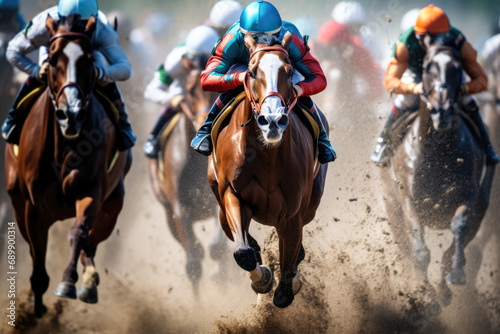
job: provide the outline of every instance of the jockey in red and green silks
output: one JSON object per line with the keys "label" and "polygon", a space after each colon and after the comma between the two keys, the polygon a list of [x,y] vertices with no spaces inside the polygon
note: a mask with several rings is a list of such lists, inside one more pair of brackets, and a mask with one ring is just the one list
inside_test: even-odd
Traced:
{"label": "jockey in red and green silks", "polygon": [[[48,62],[44,62],[48,56],[48,48],[50,44],[50,35],[46,27],[46,21],[49,14],[57,22],[62,18],[75,14],[80,16],[83,21],[87,20],[93,15],[96,20],[96,29],[91,39],[93,48],[94,66],[96,70],[96,79],[99,84],[98,89],[113,102],[119,113],[117,144],[119,150],[126,150],[134,145],[136,138],[132,131],[121,95],[115,82],[127,80],[131,74],[131,66],[124,51],[120,46],[118,34],[109,23],[105,14],[98,10],[97,0],[60,0],[58,6],[54,6],[37,15],[28,24],[23,31],[17,34],[10,42],[7,49],[6,55],[9,62],[30,76],[19,92],[10,111],[2,127],[2,137],[11,143],[18,143],[22,125],[27,116],[29,110],[16,110],[20,101],[36,88],[45,84],[48,67]],[[28,58],[27,54],[40,48],[40,65]]]}
{"label": "jockey in red and green silks", "polygon": [[336,153],[331,145],[326,132],[322,124],[318,109],[314,104],[309,96],[319,93],[326,88],[326,78],[317,60],[310,54],[307,42],[292,23],[282,20],[276,8],[268,2],[259,0],[248,5],[243,11],[239,20],[231,27],[218,44],[201,76],[201,84],[203,89],[209,91],[224,92],[219,97],[209,113],[205,122],[199,130],[196,136],[192,141],[191,146],[198,152],[205,155],[210,155],[212,150],[210,134],[212,123],[223,107],[239,93],[243,91],[243,83],[246,70],[237,69],[240,64],[248,65],[250,54],[244,43],[245,33],[265,33],[275,35],[281,41],[288,30],[294,36],[289,49],[289,56],[295,71],[296,76],[304,79],[299,82],[294,82],[294,86],[299,96],[299,101],[309,108],[321,131],[318,142],[319,160],[322,164],[336,160]]}

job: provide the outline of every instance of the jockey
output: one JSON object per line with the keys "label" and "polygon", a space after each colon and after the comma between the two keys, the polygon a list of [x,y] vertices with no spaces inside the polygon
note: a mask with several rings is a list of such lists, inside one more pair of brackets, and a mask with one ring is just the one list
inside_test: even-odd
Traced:
{"label": "jockey", "polygon": [[177,105],[184,93],[185,80],[188,73],[182,68],[181,61],[183,57],[200,56],[206,60],[201,65],[203,69],[206,61],[209,57],[215,44],[224,34],[231,25],[239,18],[242,8],[238,2],[233,0],[220,0],[212,8],[208,21],[203,25],[194,28],[188,35],[185,42],[171,51],[167,56],[164,62],[155,73],[153,78],[145,90],[144,97],[148,100],[166,105],[155,124],[143,148],[147,157],[154,159],[158,158],[159,144],[157,139],[163,128],[175,113]]}
{"label": "jockey", "polygon": [[[79,14],[82,20],[87,20],[92,16],[96,17],[97,24],[96,29],[92,38],[94,62],[99,90],[114,103],[119,113],[117,146],[119,150],[126,150],[134,145],[136,138],[132,131],[121,95],[115,82],[126,80],[131,76],[131,67],[126,55],[119,45],[118,36],[114,29],[108,22],[105,14],[99,11],[96,0],[60,0],[58,6],[52,7],[37,15],[26,27],[23,31],[17,34],[9,44],[7,51],[7,59],[16,67],[31,75],[21,89],[2,127],[2,135],[9,143],[18,143],[21,127],[29,111],[15,109],[21,100],[36,88],[46,84],[46,73],[48,69],[48,62],[45,62],[40,66],[29,59],[26,55],[37,48],[47,49],[50,43],[50,37],[46,27],[46,19],[49,14],[57,23],[60,18],[75,14]],[[48,56],[48,51],[40,53]]]}
{"label": "jockey", "polygon": [[365,25],[366,21],[366,14],[362,5],[356,1],[342,1],[337,3],[333,9],[330,17],[335,21],[344,24],[348,26],[352,33],[360,38],[363,44],[368,50],[370,52],[373,59],[380,63],[384,60],[384,54],[377,39],[372,31],[369,27]]}
{"label": "jockey", "polygon": [[382,73],[379,64],[374,60],[369,52],[362,43],[358,36],[353,35],[347,25],[331,20],[324,23],[320,28],[317,39],[317,46],[318,52],[324,56],[332,54],[332,49],[340,53],[338,61],[335,65],[350,76],[361,78],[366,82],[368,87],[366,97],[367,100],[373,100],[379,98],[383,95],[383,89],[381,83],[381,77]]}
{"label": "jockey", "polygon": [[319,160],[322,164],[336,160],[336,152],[332,147],[322,123],[317,109],[309,96],[319,93],[326,88],[326,79],[317,60],[310,53],[306,43],[295,26],[290,22],[282,21],[279,13],[275,7],[268,2],[260,0],[251,3],[241,12],[240,20],[234,23],[217,46],[205,69],[201,75],[201,84],[203,89],[209,91],[224,92],[219,97],[209,113],[206,120],[190,144],[198,152],[207,156],[211,154],[212,146],[210,135],[212,123],[216,117],[226,104],[233,99],[235,95],[242,91],[246,71],[230,74],[226,74],[232,66],[238,64],[248,64],[250,55],[245,45],[244,40],[246,32],[255,33],[261,32],[276,35],[281,41],[287,31],[293,33],[293,39],[289,49],[290,59],[296,71],[301,73],[306,79],[294,85],[299,97],[299,101],[313,111],[312,115],[318,124],[321,132],[318,142]]}
{"label": "jockey", "polygon": [[[441,34],[449,34],[454,42],[456,48],[460,51],[463,69],[470,78],[469,82],[462,84],[462,91],[463,95],[461,103],[465,112],[471,117],[481,133],[481,145],[485,151],[487,164],[497,164],[499,160],[491,145],[487,131],[479,113],[479,109],[474,99],[468,95],[487,90],[487,79],[486,75],[476,59],[477,52],[465,38],[460,31],[450,25],[448,18],[443,10],[433,5],[430,5],[420,10],[416,24],[401,34],[394,48],[393,57],[388,66],[384,81],[385,88],[391,93],[398,94],[394,102],[371,158],[375,162],[380,166],[386,165],[387,148],[390,128],[401,115],[407,112],[418,110],[420,103],[420,94],[423,94],[422,77],[423,68],[422,67],[427,47],[424,42],[424,37],[428,35],[433,42]],[[412,74],[411,80],[407,82],[401,80],[404,72],[408,69]]]}
{"label": "jockey", "polygon": [[0,32],[9,32],[16,33],[23,29],[26,24],[23,17],[19,12],[19,4],[18,0],[0,0]]}

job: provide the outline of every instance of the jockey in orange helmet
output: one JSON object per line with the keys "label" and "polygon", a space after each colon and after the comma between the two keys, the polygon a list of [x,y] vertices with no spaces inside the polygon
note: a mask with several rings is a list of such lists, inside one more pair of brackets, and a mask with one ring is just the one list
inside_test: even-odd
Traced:
{"label": "jockey in orange helmet", "polygon": [[[419,106],[420,96],[423,92],[422,83],[423,61],[427,48],[423,38],[430,35],[431,45],[436,37],[442,34],[447,34],[454,43],[454,47],[460,52],[463,68],[471,80],[462,84],[462,90],[463,96],[461,102],[462,106],[467,106],[463,109],[473,119],[481,133],[481,145],[485,151],[487,164],[495,164],[499,162],[499,158],[493,150],[486,128],[479,113],[479,109],[476,102],[469,94],[474,94],[487,89],[487,76],[476,59],[477,52],[458,29],[451,27],[447,16],[443,10],[433,5],[430,5],[420,10],[416,23],[400,35],[394,47],[393,57],[390,62],[386,71],[384,82],[386,90],[395,94],[399,94],[395,99],[385,125],[377,141],[377,145],[371,157],[374,162],[381,166],[385,166],[388,148],[389,131],[399,116],[406,112],[418,110]],[[406,70],[411,72],[411,80],[401,80]]]}

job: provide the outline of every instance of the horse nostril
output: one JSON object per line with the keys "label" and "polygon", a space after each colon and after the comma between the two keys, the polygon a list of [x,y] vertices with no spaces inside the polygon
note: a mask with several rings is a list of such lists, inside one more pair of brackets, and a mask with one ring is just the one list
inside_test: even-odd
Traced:
{"label": "horse nostril", "polygon": [[288,124],[288,116],[286,115],[282,115],[278,122],[278,125],[281,127],[286,127]]}
{"label": "horse nostril", "polygon": [[257,119],[257,122],[259,126],[268,126],[269,124],[269,122],[265,115],[259,115]]}
{"label": "horse nostril", "polygon": [[79,111],[76,116],[76,121],[81,122],[85,119],[85,112],[83,109]]}
{"label": "horse nostril", "polygon": [[63,120],[67,119],[67,116],[63,109],[57,109],[56,112],[56,118],[59,120]]}

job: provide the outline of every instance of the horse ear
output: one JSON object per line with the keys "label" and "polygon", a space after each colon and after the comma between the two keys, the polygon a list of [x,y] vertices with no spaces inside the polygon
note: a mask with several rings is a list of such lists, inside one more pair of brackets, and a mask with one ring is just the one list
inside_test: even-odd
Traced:
{"label": "horse ear", "polygon": [[290,46],[292,42],[293,36],[288,30],[283,38],[282,43],[283,48],[288,51],[289,47]]}
{"label": "horse ear", "polygon": [[46,27],[50,35],[50,36],[54,36],[56,34],[57,26],[57,25],[54,19],[48,14],[47,16],[46,23]]}
{"label": "horse ear", "polygon": [[256,47],[256,43],[254,39],[250,33],[248,32],[247,32],[244,39],[245,45],[251,54],[255,51]]}
{"label": "horse ear", "polygon": [[90,38],[94,32],[96,28],[96,20],[94,16],[92,14],[89,19],[85,28],[85,32]]}

